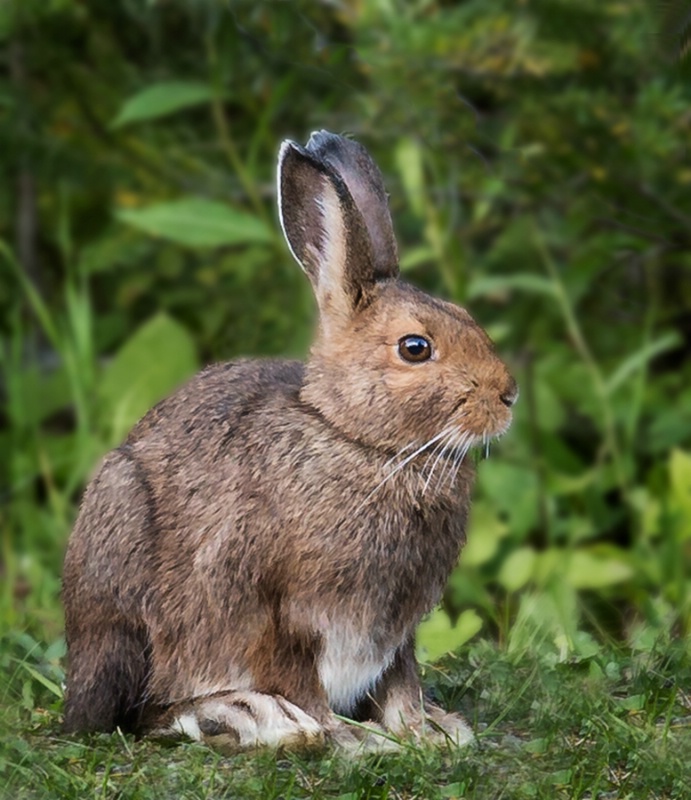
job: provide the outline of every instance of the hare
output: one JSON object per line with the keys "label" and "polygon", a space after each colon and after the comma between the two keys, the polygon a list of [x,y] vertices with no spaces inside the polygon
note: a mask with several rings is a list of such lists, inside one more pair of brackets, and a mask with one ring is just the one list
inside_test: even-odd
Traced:
{"label": "hare", "polygon": [[474,468],[466,456],[470,448],[506,431],[518,388],[486,335],[464,309],[429,296],[399,280],[397,249],[381,174],[364,148],[353,140],[323,131],[314,133],[304,148],[289,140],[281,146],[278,167],[279,213],[287,244],[312,284],[319,310],[319,328],[308,361],[242,360],[210,366],[142,418],[122,445],[108,455],[86,491],[65,557],[63,589],[69,662],[64,723],[67,732],[124,730],[137,733],[178,734],[228,747],[294,746],[351,739],[343,716],[398,736],[438,736],[464,745],[473,737],[462,718],[423,701],[414,651],[415,627],[438,601],[464,542]]}

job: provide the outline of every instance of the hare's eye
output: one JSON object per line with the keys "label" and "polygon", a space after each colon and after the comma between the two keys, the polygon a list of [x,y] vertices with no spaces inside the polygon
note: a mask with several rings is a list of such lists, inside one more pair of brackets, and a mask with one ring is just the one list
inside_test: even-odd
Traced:
{"label": "hare's eye", "polygon": [[431,357],[432,349],[430,342],[424,337],[417,335],[406,335],[399,340],[398,345],[398,352],[402,359],[409,362],[422,362],[427,360]]}

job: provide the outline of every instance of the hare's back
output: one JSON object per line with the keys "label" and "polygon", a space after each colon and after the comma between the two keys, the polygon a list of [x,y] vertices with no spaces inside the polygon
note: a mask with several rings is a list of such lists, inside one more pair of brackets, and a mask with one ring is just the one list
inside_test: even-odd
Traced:
{"label": "hare's back", "polygon": [[209,366],[148,412],[131,431],[124,445],[130,447],[147,442],[153,446],[156,439],[161,444],[166,443],[174,451],[185,451],[190,447],[199,454],[199,449],[213,450],[229,442],[241,422],[271,406],[279,413],[282,407],[293,407],[299,403],[299,395],[304,373],[304,365],[298,361],[270,359],[262,360],[242,359]]}

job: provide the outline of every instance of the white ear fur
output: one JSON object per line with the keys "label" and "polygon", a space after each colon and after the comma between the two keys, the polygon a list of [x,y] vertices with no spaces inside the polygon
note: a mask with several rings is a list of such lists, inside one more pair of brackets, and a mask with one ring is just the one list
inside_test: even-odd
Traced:
{"label": "white ear fur", "polygon": [[347,319],[350,313],[350,305],[343,291],[346,279],[345,272],[348,255],[345,224],[342,207],[334,187],[325,178],[323,195],[315,198],[315,203],[321,216],[323,227],[323,236],[320,248],[315,248],[319,275],[316,293],[319,306],[328,312],[329,316]]}

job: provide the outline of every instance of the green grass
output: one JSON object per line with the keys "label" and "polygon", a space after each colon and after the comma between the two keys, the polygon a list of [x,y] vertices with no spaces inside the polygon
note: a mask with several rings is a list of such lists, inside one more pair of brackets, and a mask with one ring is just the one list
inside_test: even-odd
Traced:
{"label": "green grass", "polygon": [[308,755],[265,752],[224,757],[198,744],[139,741],[119,734],[69,738],[60,732],[59,644],[48,650],[17,636],[3,645],[2,748],[0,759],[0,796],[10,798],[250,798],[294,800],[301,798],[389,798],[493,798],[688,798],[688,766],[691,762],[691,663],[688,648],[680,641],[649,652],[601,651],[590,657],[561,663],[543,654],[508,655],[486,641],[477,642],[435,667],[426,667],[425,681],[440,702],[462,711],[478,730],[478,746],[464,750],[405,747],[400,753],[347,760],[331,751]]}

